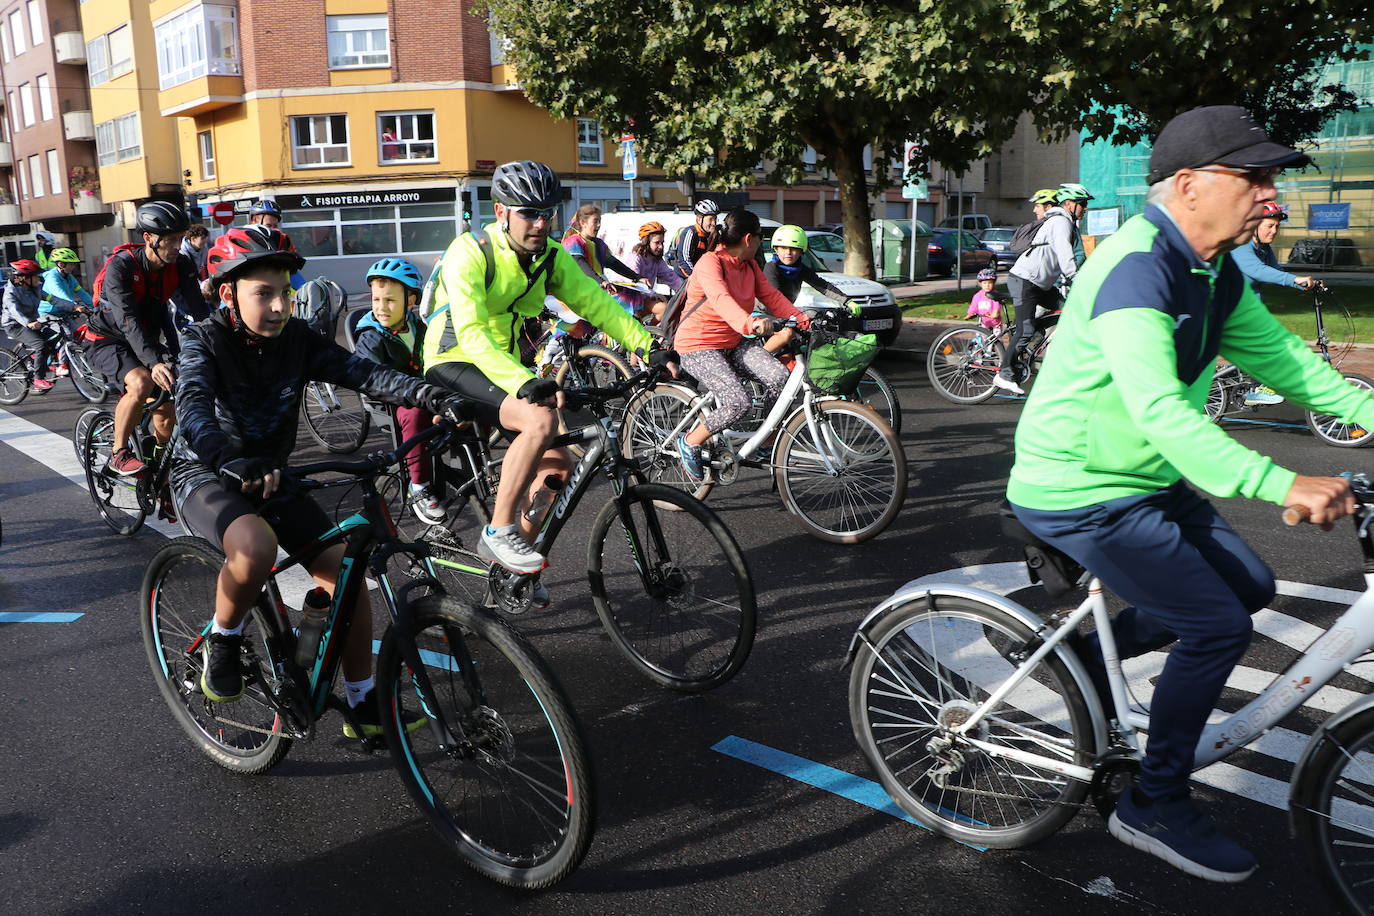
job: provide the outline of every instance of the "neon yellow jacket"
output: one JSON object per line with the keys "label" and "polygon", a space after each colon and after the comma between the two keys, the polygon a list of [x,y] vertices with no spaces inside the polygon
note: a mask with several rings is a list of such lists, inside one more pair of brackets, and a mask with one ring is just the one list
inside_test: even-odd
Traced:
{"label": "neon yellow jacket", "polygon": [[[591,278],[587,277],[566,250],[556,243],[548,243],[544,254],[533,260],[526,271],[499,225],[491,224],[484,230],[492,246],[496,272],[489,290],[486,286],[486,258],[477,240],[466,232],[454,240],[443,255],[423,350],[425,371],[445,362],[465,362],[476,366],[491,382],[513,396],[534,374],[520,362],[516,335],[524,318],[539,315],[546,295],[553,296],[632,351],[649,348],[653,337]],[[548,258],[553,260],[541,280],[529,286],[530,277]]]}

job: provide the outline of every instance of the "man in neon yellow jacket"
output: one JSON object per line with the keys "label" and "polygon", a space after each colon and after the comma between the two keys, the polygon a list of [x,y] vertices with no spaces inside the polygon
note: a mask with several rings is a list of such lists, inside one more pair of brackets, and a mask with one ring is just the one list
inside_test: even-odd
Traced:
{"label": "man in neon yellow jacket", "polygon": [[[550,474],[566,481],[572,463],[562,449],[545,454],[558,431],[557,408],[563,407],[563,396],[555,380],[538,378],[521,362],[518,339],[526,319],[538,316],[550,294],[632,351],[645,355],[654,366],[677,362],[671,350],[653,350],[653,337],[573,261],[564,248],[547,240],[563,196],[560,181],[546,165],[525,160],[501,165],[492,176],[496,222],[480,232],[461,235],[449,246],[441,261],[424,348],[425,379],[473,400],[479,417],[514,434],[505,454],[490,526],[483,531],[478,554],[516,573],[535,574],[544,568],[546,559],[530,546],[543,519],[526,515],[531,501]],[[537,581],[531,591],[534,606],[547,606],[548,594]]]}

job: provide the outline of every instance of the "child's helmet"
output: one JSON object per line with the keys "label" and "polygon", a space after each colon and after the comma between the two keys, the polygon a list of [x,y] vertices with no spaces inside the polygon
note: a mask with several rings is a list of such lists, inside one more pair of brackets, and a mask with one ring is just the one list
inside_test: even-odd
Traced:
{"label": "child's helmet", "polygon": [[991,268],[986,268],[979,271],[975,279],[980,282],[986,280],[996,281],[997,277],[997,273],[995,269]]}

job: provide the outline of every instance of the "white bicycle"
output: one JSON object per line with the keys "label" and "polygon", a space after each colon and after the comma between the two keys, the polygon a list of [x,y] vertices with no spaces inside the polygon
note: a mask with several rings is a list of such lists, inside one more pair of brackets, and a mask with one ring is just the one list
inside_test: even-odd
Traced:
{"label": "white bicycle", "polygon": [[[894,801],[913,818],[938,833],[970,844],[1006,848],[1023,846],[1051,834],[1075,816],[1089,796],[1104,818],[1114,809],[1117,796],[1133,782],[1143,748],[1139,729],[1148,728],[1149,713],[1128,694],[1100,581],[1092,577],[1083,603],[1044,619],[1001,595],[968,586],[921,584],[900,590],[868,614],[850,644],[850,720],[858,744]],[[1312,853],[1323,880],[1347,912],[1365,914],[1374,908],[1374,701],[1371,697],[1356,701],[1327,720],[1312,737],[1296,765],[1290,784],[1290,812],[1297,834]],[[1208,725],[1199,739],[1194,768],[1207,767],[1261,736],[1374,646],[1374,484],[1358,475],[1351,480],[1361,506],[1354,522],[1364,558],[1366,591],[1299,659],[1242,709]],[[1100,699],[1080,659],[1065,641],[1089,615],[1095,620],[1112,694]],[[1062,570],[1073,563],[1061,554],[1050,558]],[[1304,517],[1289,508],[1284,520],[1294,525]]]}
{"label": "white bicycle", "polygon": [[627,406],[621,435],[626,456],[637,458],[650,480],[683,489],[704,500],[716,485],[733,483],[741,466],[771,470],[775,486],[785,507],[808,533],[827,542],[854,544],[871,539],[892,524],[905,499],[907,484],[906,458],[891,426],[870,407],[825,394],[810,376],[807,363],[812,350],[849,332],[849,319],[837,310],[824,310],[813,317],[810,331],[796,330],[803,343],[779,399],[761,420],[745,418],[740,429],[724,431],[711,439],[706,480],[698,482],[688,477],[681,464],[676,439],[706,417],[718,402],[713,394],[702,395],[684,383],[662,383],[634,397]]}

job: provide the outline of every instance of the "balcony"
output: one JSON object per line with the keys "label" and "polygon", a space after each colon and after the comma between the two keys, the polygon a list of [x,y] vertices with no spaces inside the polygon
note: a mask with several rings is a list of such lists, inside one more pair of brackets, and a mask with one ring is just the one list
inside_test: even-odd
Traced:
{"label": "balcony", "polygon": [[53,37],[56,62],[62,64],[82,65],[86,63],[86,48],[82,33],[78,31],[67,31],[55,34]]}
{"label": "balcony", "polygon": [[241,75],[207,75],[159,91],[159,112],[165,117],[193,117],[217,109],[244,102],[243,79]]}
{"label": "balcony", "polygon": [[20,224],[24,222],[21,215],[19,204],[0,204],[0,225],[7,226],[11,226]]}
{"label": "balcony", "polygon": [[106,207],[100,198],[94,195],[85,193],[77,193],[73,199],[73,211],[75,215],[90,215],[107,213]]}
{"label": "balcony", "polygon": [[67,111],[63,115],[64,131],[66,139],[74,141],[80,140],[95,141],[95,129],[91,110]]}
{"label": "balcony", "polygon": [[6,141],[0,141],[0,167],[13,167],[13,158],[12,147],[10,143]]}

